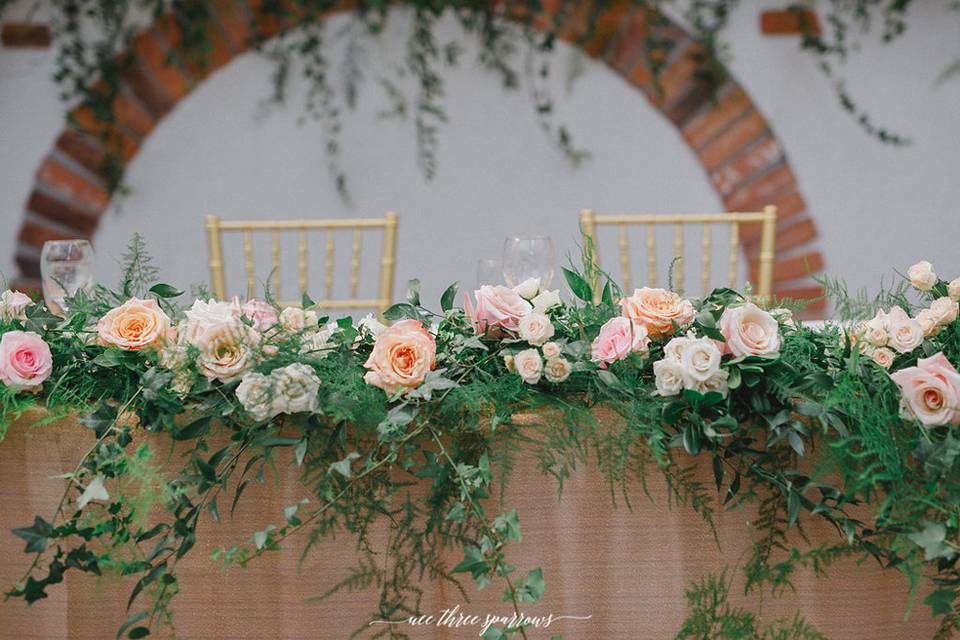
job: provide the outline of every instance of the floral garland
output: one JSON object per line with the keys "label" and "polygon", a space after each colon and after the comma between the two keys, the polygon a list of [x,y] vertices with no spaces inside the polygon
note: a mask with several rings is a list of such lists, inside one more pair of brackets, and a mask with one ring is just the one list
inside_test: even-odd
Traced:
{"label": "floral garland", "polygon": [[[303,502],[285,510],[283,523],[252,534],[250,541],[214,554],[223,563],[247,564],[305,528],[313,540],[343,529],[359,535],[361,556],[350,587],[382,586],[378,616],[400,619],[419,613],[415,582],[425,571],[455,581],[466,572],[481,586],[500,579],[519,619],[520,603],[537,601],[546,586],[539,567],[520,577],[504,560],[504,546],[521,535],[517,510],[490,515],[483,503],[494,485],[506,481],[511,442],[521,431],[512,416],[541,408],[560,416],[537,445],[546,470],[560,479],[590,451],[598,451],[604,472],[625,490],[652,465],[664,475],[672,495],[712,523],[713,500],[759,502],[762,526],[744,569],[748,589],[784,590],[797,566],[816,566],[820,572],[840,556],[872,556],[914,578],[927,574],[938,587],[925,601],[943,618],[942,634],[957,626],[958,540],[960,441],[953,428],[960,424],[959,278],[947,284],[924,261],[910,268],[908,278],[923,299],[918,306],[904,298],[863,323],[813,330],[793,322],[790,310],[722,288],[696,301],[666,290],[644,287],[624,296],[586,257],[584,272],[562,270],[576,303],[568,303],[533,279],[515,287],[483,285],[455,309],[456,285],[444,292],[438,313],[423,307],[415,280],[403,301],[386,311],[389,327],[374,318],[328,320],[305,297],[303,307],[278,308],[269,300],[197,300],[184,309],[171,302],[184,294],[166,284],[138,283],[126,275],[120,292],[99,288],[69,300],[67,318],[57,317],[22,293],[5,291],[0,300],[0,406],[5,426],[31,407],[83,414],[97,441],[70,475],[54,516],[14,530],[34,560],[9,594],[34,603],[69,570],[139,576],[129,602],[148,595],[149,603],[125,622],[118,635],[140,638],[172,625],[171,599],[177,590],[176,562],[193,548],[201,514],[217,519],[233,478],[232,505],[282,449],[289,450],[317,504]],[[802,515],[830,520],[844,535],[828,548],[786,550],[786,532]],[[136,430],[163,433],[189,447],[183,468],[170,477],[151,463],[151,451],[132,436]],[[390,514],[395,526],[386,563],[373,561],[364,535],[382,514]],[[694,480],[677,451],[712,458],[716,494]],[[398,506],[403,476],[433,480],[427,503]],[[608,406],[623,418],[622,432],[597,430],[591,409]],[[815,446],[837,481],[799,464]],[[464,560],[450,570],[439,553],[452,543],[463,548]],[[869,523],[847,515],[846,506],[863,502],[876,507]],[[522,626],[489,629],[484,638],[527,637]],[[166,514],[159,522],[146,516],[160,505]]]}

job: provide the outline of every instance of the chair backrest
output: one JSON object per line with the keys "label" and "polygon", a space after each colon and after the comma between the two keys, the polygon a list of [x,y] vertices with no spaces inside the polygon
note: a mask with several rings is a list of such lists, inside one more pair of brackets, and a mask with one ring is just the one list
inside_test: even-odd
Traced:
{"label": "chair backrest", "polygon": [[[712,229],[714,225],[730,226],[728,265],[728,285],[732,288],[736,286],[738,257],[740,252],[741,224],[760,224],[760,245],[758,257],[758,268],[754,292],[763,298],[771,295],[777,218],[777,206],[770,205],[758,212],[738,212],[707,214],[650,214],[598,215],[591,209],[581,209],[581,229],[585,242],[587,235],[593,239],[593,257],[595,266],[599,266],[596,238],[597,226],[618,226],[619,246],[624,291],[630,292],[631,280],[627,226],[632,225],[646,226],[646,255],[649,286],[656,286],[657,276],[657,255],[655,226],[660,225],[674,225],[674,259],[683,259],[684,249],[684,225],[703,225],[702,246],[702,286],[705,294],[709,289],[711,277]],[[674,289],[683,290],[683,268],[675,272]]]}
{"label": "chair backrest", "polygon": [[[325,264],[324,297],[316,302],[319,307],[334,309],[376,309],[380,314],[392,304],[398,215],[391,211],[381,218],[274,220],[221,220],[218,216],[208,215],[206,220],[212,293],[219,299],[225,298],[227,293],[225,281],[222,236],[224,232],[242,232],[246,278],[247,298],[254,297],[256,285],[253,237],[254,232],[269,232],[271,237],[272,284],[273,294],[283,306],[295,306],[301,304],[301,299],[283,301],[281,293],[281,232],[298,232],[297,267],[300,298],[308,290],[308,231],[325,231]],[[368,229],[383,229],[383,235],[378,297],[374,298],[357,298],[360,272],[362,232]],[[334,274],[334,231],[352,228],[350,275],[350,297],[333,299]]]}

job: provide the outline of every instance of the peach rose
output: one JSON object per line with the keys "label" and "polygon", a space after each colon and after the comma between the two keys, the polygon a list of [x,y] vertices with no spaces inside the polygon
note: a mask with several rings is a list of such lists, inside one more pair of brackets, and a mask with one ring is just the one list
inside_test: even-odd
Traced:
{"label": "peach rose", "polygon": [[778,322],[773,316],[752,303],[748,303],[743,306],[725,309],[719,321],[719,329],[726,341],[721,346],[724,352],[732,353],[736,357],[771,354],[779,351],[781,343]]}
{"label": "peach rose", "polygon": [[945,326],[950,324],[957,320],[960,309],[960,304],[948,297],[941,297],[932,302],[929,309],[938,326]]}
{"label": "peach rose", "polygon": [[572,372],[572,366],[570,362],[564,358],[561,357],[547,358],[544,372],[547,380],[552,383],[561,383],[568,379]]}
{"label": "peach rose", "polygon": [[110,310],[98,321],[97,332],[101,343],[129,350],[137,350],[162,346],[166,341],[171,332],[170,318],[162,310],[156,300],[144,300],[132,298],[120,306]]}
{"label": "peach rose", "polygon": [[885,347],[881,347],[874,350],[870,356],[874,362],[885,369],[889,369],[892,365],[895,358],[894,352],[890,349]]}
{"label": "peach rose", "polygon": [[922,291],[929,291],[936,283],[938,278],[934,271],[931,263],[927,261],[920,261],[909,268],[907,274],[912,286]]}
{"label": "peach rose", "polygon": [[423,381],[427,373],[435,367],[436,345],[434,338],[419,321],[412,319],[404,319],[384,330],[376,337],[373,349],[364,366],[369,370],[363,378],[366,383],[378,387],[391,394],[395,393],[398,389],[412,389],[418,387]]}
{"label": "peach rose", "polygon": [[256,356],[255,347],[259,341],[259,334],[253,329],[238,320],[231,320],[209,325],[197,339],[197,345],[201,351],[197,359],[200,370],[209,380],[217,379],[225,383],[235,380],[254,366]]}
{"label": "peach rose", "polygon": [[0,381],[9,386],[28,388],[34,388],[40,385],[48,378],[52,371],[52,356],[49,346],[38,334],[28,331],[8,331],[0,339]]}
{"label": "peach rose", "polygon": [[891,379],[900,387],[906,415],[913,417],[928,426],[937,426],[960,423],[960,374],[941,352],[925,359],[919,359],[916,366],[903,369],[891,375]]}
{"label": "peach rose", "polygon": [[516,332],[521,318],[531,313],[533,309],[532,305],[511,288],[500,285],[496,286],[484,285],[473,293],[476,299],[476,306],[471,305],[469,299],[465,295],[467,316],[473,323],[477,332],[481,333],[493,328],[499,327],[512,332]]}
{"label": "peach rose", "polygon": [[924,333],[920,323],[908,317],[906,318],[892,322],[889,329],[890,339],[889,345],[895,350],[900,353],[909,353],[919,346],[923,341],[924,337]]}
{"label": "peach rose", "polygon": [[527,384],[537,384],[540,380],[543,370],[543,362],[539,352],[535,349],[527,349],[517,353],[514,358],[514,365],[517,373]]}
{"label": "peach rose", "polygon": [[257,331],[264,332],[278,323],[279,318],[277,310],[267,302],[256,299],[252,299],[243,304],[240,308],[241,314],[253,322],[253,326]]}
{"label": "peach rose", "polygon": [[695,311],[690,301],[682,298],[678,294],[659,288],[649,288],[645,287],[635,290],[632,296],[622,299],[620,303],[622,315],[643,325],[652,338],[674,334],[674,325],[681,327],[689,323],[694,319]]}
{"label": "peach rose", "polygon": [[923,332],[924,337],[930,337],[936,335],[938,332],[940,327],[933,313],[930,309],[923,309],[918,312],[915,318]]}
{"label": "peach rose", "polygon": [[556,358],[561,356],[562,352],[562,347],[559,343],[550,341],[542,345],[541,349],[545,358]]}
{"label": "peach rose", "polygon": [[610,363],[626,358],[631,353],[647,353],[650,342],[646,328],[642,324],[622,316],[609,319],[602,327],[599,334],[591,345],[591,359],[604,369]]}
{"label": "peach rose", "polygon": [[32,304],[31,298],[22,292],[18,291],[6,290],[0,295],[0,318],[8,322],[15,319],[26,320],[26,308]]}

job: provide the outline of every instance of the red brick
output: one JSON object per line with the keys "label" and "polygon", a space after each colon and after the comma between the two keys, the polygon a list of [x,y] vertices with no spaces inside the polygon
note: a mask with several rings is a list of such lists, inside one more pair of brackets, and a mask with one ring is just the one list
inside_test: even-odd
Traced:
{"label": "red brick", "polygon": [[737,88],[720,98],[714,107],[693,118],[682,127],[682,134],[684,138],[692,148],[699,149],[733,122],[741,117],[746,110],[752,108],[752,104],[748,96],[741,89]]}
{"label": "red brick", "polygon": [[[659,80],[660,91],[657,92],[657,101],[668,106],[685,94],[695,89],[700,82],[696,77],[697,71],[703,68],[703,63],[702,59],[703,49],[702,45],[695,43],[683,48],[675,59],[661,74]],[[684,42],[676,42],[676,46],[682,46]]]}
{"label": "red brick", "polygon": [[200,80],[206,77],[210,73],[226,64],[234,55],[232,48],[225,36],[215,24],[216,19],[211,13],[211,19],[215,22],[207,32],[210,37],[211,49],[207,52],[206,57],[196,58],[196,54],[184,51],[181,46],[182,40],[182,31],[173,13],[167,13],[156,22],[156,27],[165,40],[176,54],[179,62],[188,70],[195,80]]}
{"label": "red brick", "polygon": [[56,148],[62,151],[82,166],[94,173],[98,173],[102,169],[106,156],[99,142],[71,127],[67,127],[56,141]]}
{"label": "red brick", "polygon": [[216,16],[221,24],[234,51],[243,52],[250,48],[251,24],[251,19],[246,10],[245,3],[238,0],[214,0],[210,5],[212,11]]}
{"label": "red brick", "polygon": [[735,191],[737,187],[758,173],[764,171],[783,160],[783,150],[776,138],[770,135],[749,149],[710,173],[710,179],[717,191],[724,197]]}
{"label": "red brick", "polygon": [[[776,259],[774,264],[773,277],[775,283],[784,282],[806,278],[808,275],[822,271],[824,262],[822,254],[818,251],[806,254]],[[757,281],[758,265],[751,261],[750,275],[751,281]]]}
{"label": "red brick", "polygon": [[629,74],[628,79],[632,84],[645,92],[650,97],[653,90],[653,75],[646,58],[642,56],[635,64]]}
{"label": "red brick", "polygon": [[70,197],[76,201],[84,204],[94,210],[101,211],[107,207],[110,197],[108,193],[104,188],[62,164],[52,157],[48,157],[41,166],[38,172],[38,180],[54,190]]}
{"label": "red brick", "polygon": [[590,56],[596,58],[606,52],[613,40],[623,27],[625,21],[632,11],[634,3],[621,0],[614,0],[596,19],[593,29],[593,32],[587,40],[579,43],[582,50]]}
{"label": "red brick", "polygon": [[757,211],[775,200],[788,190],[796,191],[796,182],[792,171],[787,164],[783,163],[780,167],[776,168],[759,178],[745,185],[723,200],[726,206],[730,211]]}
{"label": "red brick", "polygon": [[68,113],[68,121],[76,125],[81,131],[98,139],[109,150],[118,154],[126,161],[133,157],[139,149],[139,143],[120,128],[112,124],[98,120],[92,108],[85,106],[79,106]]}
{"label": "red brick", "polygon": [[771,135],[768,126],[764,118],[755,110],[747,113],[747,115],[733,124],[697,153],[701,161],[708,171],[715,169],[752,142],[765,135]]}
{"label": "red brick", "polygon": [[90,233],[95,230],[99,221],[98,213],[58,199],[48,194],[35,190],[31,194],[26,205],[27,209],[35,214],[86,233]]}
{"label": "red brick", "polygon": [[156,122],[151,114],[147,113],[138,103],[121,92],[117,97],[114,104],[114,114],[119,122],[123,124],[127,130],[133,134],[141,141],[152,132],[156,124]]}
{"label": "red brick", "polygon": [[[804,218],[792,224],[780,224],[777,231],[775,249],[778,253],[798,247],[816,238],[818,234],[814,222],[808,218]],[[741,237],[745,254],[755,259],[759,251],[759,227],[757,233],[748,239],[744,239],[741,231]]]}
{"label": "red brick", "polygon": [[156,121],[158,120],[171,110],[175,103],[174,99],[167,94],[150,72],[140,61],[133,59],[121,75],[126,85],[130,90],[140,101]]}
{"label": "red brick", "polygon": [[40,289],[40,278],[31,278],[19,277],[11,281],[10,288],[16,291],[20,291],[30,295],[33,299],[38,299],[41,294]]}
{"label": "red brick", "polygon": [[609,52],[606,59],[607,64],[625,74],[629,72],[633,63],[645,50],[645,40],[649,31],[647,21],[647,12],[638,7],[627,20],[621,35]]}
{"label": "red brick", "polygon": [[43,23],[15,22],[4,22],[0,31],[0,41],[5,47],[18,48],[48,48],[52,40],[51,31],[48,25]]}
{"label": "red brick", "polygon": [[22,244],[33,246],[40,248],[46,242],[52,240],[60,240],[76,238],[78,234],[72,233],[66,233],[32,221],[26,221],[21,227],[18,237],[18,241]]}
{"label": "red brick", "polygon": [[821,26],[817,15],[814,11],[803,8],[781,10],[767,10],[762,12],[760,18],[760,28],[762,33],[768,35],[803,35],[807,33],[817,35],[821,34]]}
{"label": "red brick", "polygon": [[[249,0],[248,6],[259,35],[265,38],[273,37],[294,26],[300,14],[301,5],[280,0],[284,14],[283,16],[262,10],[263,0]],[[326,14],[316,14],[313,18],[320,19]]]}
{"label": "red brick", "polygon": [[173,61],[168,61],[168,56],[161,46],[156,31],[152,29],[148,29],[137,36],[133,40],[132,49],[138,59],[152,75],[168,96],[175,102],[187,94],[191,89],[189,81]]}

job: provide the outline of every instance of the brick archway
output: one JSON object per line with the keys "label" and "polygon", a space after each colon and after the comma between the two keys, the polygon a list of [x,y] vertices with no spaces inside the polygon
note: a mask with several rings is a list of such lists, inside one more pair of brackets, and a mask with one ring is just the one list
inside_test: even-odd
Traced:
{"label": "brick archway", "polygon": [[[614,1],[601,13],[589,38],[584,38],[587,7],[566,17],[561,29],[561,37],[603,63],[645,94],[649,102],[674,124],[686,144],[693,150],[727,210],[753,210],[774,202],[780,209],[774,282],[776,294],[802,299],[820,296],[821,288],[807,278],[807,272],[823,269],[823,256],[816,248],[817,232],[784,151],[773,130],[736,79],[730,77],[715,91],[704,83],[698,73],[700,46],[676,24],[650,21],[648,13],[626,0]],[[196,85],[250,47],[251,17],[261,33],[278,34],[287,26],[260,14],[258,0],[216,0],[211,3],[215,25],[209,63],[206,68],[168,64],[171,52],[176,57],[180,36],[175,21],[167,15],[135,37],[130,47],[131,62],[124,74],[111,133],[116,134],[124,164],[130,162],[156,126]],[[74,109],[53,148],[39,167],[18,237],[16,261],[20,270],[19,286],[37,286],[40,249],[45,240],[74,237],[92,237],[110,201],[102,168],[106,153],[96,138],[85,133],[103,126],[85,109]],[[645,41],[652,36],[671,39],[673,45],[657,84],[649,71]],[[757,237],[744,229],[744,251],[752,271],[757,267]],[[534,25],[552,25],[556,3],[546,2],[550,9],[534,19]],[[823,309],[823,301],[816,302],[811,310]]]}

